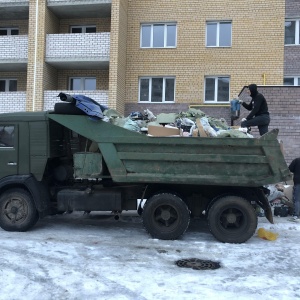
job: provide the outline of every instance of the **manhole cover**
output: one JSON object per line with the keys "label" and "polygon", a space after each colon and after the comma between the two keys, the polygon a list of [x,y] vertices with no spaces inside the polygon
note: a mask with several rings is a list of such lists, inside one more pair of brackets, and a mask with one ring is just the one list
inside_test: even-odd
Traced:
{"label": "manhole cover", "polygon": [[216,262],[208,260],[203,260],[195,258],[191,258],[189,259],[184,259],[176,261],[176,265],[180,267],[191,268],[195,270],[200,270],[217,269],[221,267],[219,262]]}

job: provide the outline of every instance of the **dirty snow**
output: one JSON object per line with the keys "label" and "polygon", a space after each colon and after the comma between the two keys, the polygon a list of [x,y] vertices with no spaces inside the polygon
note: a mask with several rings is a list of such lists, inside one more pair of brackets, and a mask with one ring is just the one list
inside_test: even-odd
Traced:
{"label": "dirty snow", "polygon": [[[216,241],[202,220],[192,221],[189,229],[180,240],[164,241],[150,238],[144,230],[140,218],[136,215],[124,215],[117,221],[110,215],[105,216],[94,213],[83,215],[80,211],[67,215],[49,216],[39,221],[32,230],[24,233],[7,232],[0,229],[1,254],[0,267],[0,300],[35,299],[42,300],[63,299],[176,299],[180,300],[187,299],[295,299],[300,298],[300,246],[300,224],[290,222],[285,218],[275,217],[275,224],[271,224],[263,217],[259,217],[258,227],[280,234],[276,241],[261,240],[256,234],[244,244],[224,244]],[[195,270],[176,266],[175,261],[186,258],[195,258],[220,262],[221,268],[214,270]]]}

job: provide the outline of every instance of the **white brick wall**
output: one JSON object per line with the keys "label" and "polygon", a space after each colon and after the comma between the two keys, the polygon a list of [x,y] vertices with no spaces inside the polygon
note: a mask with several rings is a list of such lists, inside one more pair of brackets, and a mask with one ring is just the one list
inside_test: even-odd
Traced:
{"label": "white brick wall", "polygon": [[71,95],[78,94],[84,95],[94,100],[103,105],[108,105],[108,91],[103,90],[91,91],[72,91],[68,90],[64,91],[59,91],[54,90],[50,91],[45,91],[44,94],[44,109],[45,111],[54,109],[54,104],[58,102],[62,102],[59,97],[56,96],[61,92],[66,93]]}
{"label": "white brick wall", "polygon": [[26,107],[26,92],[1,92],[0,95],[0,113],[4,113],[20,111],[25,111]]}
{"label": "white brick wall", "polygon": [[100,33],[76,34],[48,34],[46,38],[46,59],[52,60],[59,59],[57,60],[69,59],[79,59],[85,58],[88,60],[93,60],[98,59],[105,60],[109,60],[110,46],[110,33],[108,32]]}
{"label": "white brick wall", "polygon": [[0,61],[26,61],[27,63],[28,53],[28,36],[26,35],[12,36],[8,35],[10,36],[0,36],[0,48],[1,50]]}

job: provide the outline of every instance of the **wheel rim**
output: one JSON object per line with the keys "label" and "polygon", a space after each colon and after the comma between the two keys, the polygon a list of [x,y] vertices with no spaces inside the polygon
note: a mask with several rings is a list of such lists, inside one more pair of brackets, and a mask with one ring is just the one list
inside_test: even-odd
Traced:
{"label": "wheel rim", "polygon": [[28,213],[28,209],[25,201],[19,198],[12,198],[8,200],[5,205],[4,212],[5,217],[13,224],[22,222],[26,217]]}
{"label": "wheel rim", "polygon": [[161,228],[171,228],[177,224],[178,220],[178,213],[176,209],[173,206],[169,205],[159,205],[154,211],[154,221],[155,225]]}
{"label": "wheel rim", "polygon": [[233,231],[236,230],[240,229],[244,226],[245,222],[245,216],[241,210],[237,208],[229,208],[224,210],[223,210],[220,215],[219,222],[220,220],[220,226],[225,230]]}

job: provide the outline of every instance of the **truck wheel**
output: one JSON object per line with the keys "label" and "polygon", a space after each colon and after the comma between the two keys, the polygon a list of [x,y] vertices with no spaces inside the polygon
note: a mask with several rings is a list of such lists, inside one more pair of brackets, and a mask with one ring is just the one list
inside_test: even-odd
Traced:
{"label": "truck wheel", "polygon": [[38,220],[39,216],[32,198],[28,192],[23,189],[13,189],[5,192],[0,198],[0,227],[7,231],[19,231],[21,232],[26,231],[30,228],[35,225]]}
{"label": "truck wheel", "polygon": [[144,226],[148,233],[154,238],[165,240],[174,240],[179,238],[185,232],[188,227],[190,220],[190,213],[187,206],[181,198],[175,195],[167,193],[161,193],[153,196],[147,200],[144,206],[142,216]]}
{"label": "truck wheel", "polygon": [[222,242],[227,243],[243,243],[252,237],[257,227],[257,217],[254,209],[250,203],[245,199],[241,197],[237,196],[225,196],[218,199],[211,207],[208,213],[208,224],[211,232],[216,239]]}

